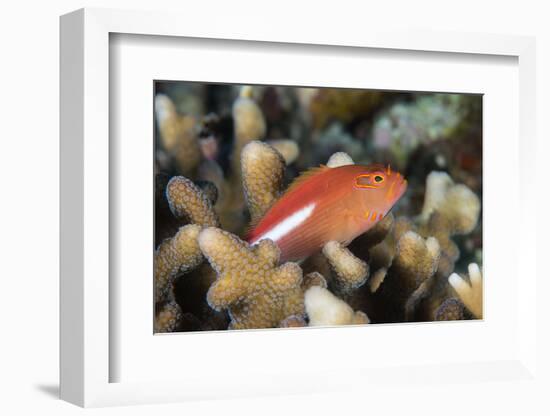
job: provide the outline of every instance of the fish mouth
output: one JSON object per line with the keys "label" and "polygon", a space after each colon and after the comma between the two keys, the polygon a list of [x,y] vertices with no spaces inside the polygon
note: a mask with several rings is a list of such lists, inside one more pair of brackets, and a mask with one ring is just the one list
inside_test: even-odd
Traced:
{"label": "fish mouth", "polygon": [[400,176],[400,190],[398,199],[404,194],[407,189],[408,185],[408,181],[402,176]]}
{"label": "fish mouth", "polygon": [[391,184],[386,195],[386,198],[392,205],[398,201],[405,192],[407,188],[408,183],[406,179],[402,175],[398,174],[398,176]]}

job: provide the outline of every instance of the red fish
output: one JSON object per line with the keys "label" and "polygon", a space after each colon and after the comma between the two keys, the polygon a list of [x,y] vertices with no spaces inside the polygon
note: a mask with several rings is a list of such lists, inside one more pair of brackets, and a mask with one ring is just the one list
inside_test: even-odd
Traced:
{"label": "red fish", "polygon": [[301,260],[320,250],[329,241],[338,241],[346,245],[358,236],[371,228],[385,216],[406,190],[407,182],[401,174],[379,164],[366,166],[349,165],[332,168],[324,166],[312,169],[301,175],[253,228],[246,239],[252,245],[263,239],[271,238],[281,249],[281,261]]}

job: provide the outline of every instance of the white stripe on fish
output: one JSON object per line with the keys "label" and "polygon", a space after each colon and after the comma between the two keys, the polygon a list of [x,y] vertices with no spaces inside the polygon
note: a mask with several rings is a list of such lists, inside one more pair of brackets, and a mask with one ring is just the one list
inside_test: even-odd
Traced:
{"label": "white stripe on fish", "polygon": [[274,227],[250,243],[253,245],[259,241],[265,239],[270,239],[275,243],[305,221],[312,213],[315,207],[314,203],[308,205],[291,215],[283,221],[278,224]]}

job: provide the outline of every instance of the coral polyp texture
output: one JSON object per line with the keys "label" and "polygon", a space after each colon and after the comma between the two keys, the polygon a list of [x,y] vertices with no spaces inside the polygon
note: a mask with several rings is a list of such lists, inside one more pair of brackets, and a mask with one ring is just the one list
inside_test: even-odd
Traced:
{"label": "coral polyp texture", "polygon": [[[482,183],[481,96],[454,94],[210,84],[179,82],[156,82],[155,87],[155,250],[154,259],[155,332],[200,331],[263,328],[288,328],[300,330],[307,327],[475,319],[483,318],[481,197]],[[378,168],[346,180],[334,172],[354,172],[358,167]],[[323,171],[329,179],[304,185],[309,178]],[[344,189],[363,195],[352,202],[346,200]],[[339,211],[320,204],[332,197]],[[390,178],[398,171],[402,180],[389,187]],[[388,183],[387,192],[374,197],[374,190]]]}
{"label": "coral polyp texture", "polygon": [[171,293],[173,284],[177,275],[188,271],[199,265],[203,258],[197,240],[201,227],[195,224],[191,224],[183,227],[176,233],[174,237],[167,239],[159,246],[155,254],[154,268],[155,290],[155,297],[157,302],[173,297]]}
{"label": "coral polyp texture", "polygon": [[178,176],[172,178],[168,183],[166,193],[170,208],[175,217],[185,219],[194,224],[205,226],[217,226],[219,223],[217,216],[213,210],[211,200],[209,196],[190,180],[182,176]]}
{"label": "coral polyp texture", "polygon": [[256,221],[260,219],[277,199],[280,195],[283,184],[285,162],[281,154],[268,144],[257,141],[253,141],[245,146],[241,154],[242,164],[242,175],[245,195],[252,221]]}
{"label": "coral polyp texture", "polygon": [[155,332],[161,333],[170,332],[175,332],[181,324],[183,319],[181,308],[175,301],[170,301],[162,306],[160,311],[156,313],[155,324]]}
{"label": "coral polyp texture", "polygon": [[302,269],[295,263],[278,264],[280,252],[277,246],[270,240],[263,240],[257,245],[252,247],[232,234],[217,228],[210,227],[202,231],[199,236],[199,244],[202,251],[218,274],[218,278],[210,288],[207,295],[208,302],[212,308],[219,310],[228,309],[231,318],[230,329],[265,328],[277,327],[286,319],[292,316],[303,316]]}

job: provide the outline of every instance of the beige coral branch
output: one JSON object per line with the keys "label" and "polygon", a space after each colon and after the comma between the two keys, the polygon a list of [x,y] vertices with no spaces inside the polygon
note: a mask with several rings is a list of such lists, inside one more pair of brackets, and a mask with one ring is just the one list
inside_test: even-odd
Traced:
{"label": "beige coral branch", "polygon": [[387,272],[387,268],[383,267],[381,267],[374,272],[368,282],[369,289],[371,293],[375,293],[378,289],[384,280],[386,276]]}
{"label": "beige coral branch", "polygon": [[334,295],[327,289],[320,286],[311,286],[305,293],[305,304],[306,312],[309,318],[309,326],[316,326],[346,325],[357,324],[365,324],[370,322],[366,314],[360,311],[355,312],[348,304]]}
{"label": "beige coral branch", "polygon": [[455,184],[447,173],[434,171],[429,174],[426,181],[426,193],[422,212],[418,219],[419,223],[418,232],[425,237],[435,237],[439,242],[441,253],[437,269],[437,281],[432,286],[429,304],[426,303],[427,316],[431,316],[448,295],[447,277],[453,272],[455,263],[461,255],[459,249],[451,236],[459,234],[467,234],[473,231],[479,220],[481,205],[480,199],[474,192],[464,185],[460,184]]}
{"label": "beige coral branch", "polygon": [[[372,299],[376,304],[375,309],[384,308],[384,316],[373,315],[373,319],[389,322],[399,322],[412,320],[417,305],[429,289],[428,285],[437,268],[440,255],[440,247],[436,238],[430,237],[425,239],[413,231],[405,231],[398,240],[394,256],[387,261],[391,264],[388,268],[384,265],[375,272],[369,283],[370,292],[376,296]],[[383,257],[386,255],[380,252],[379,256]]]}
{"label": "beige coral branch", "polygon": [[154,264],[155,297],[157,302],[171,297],[171,291],[174,280],[179,273],[185,272],[199,265],[203,258],[197,240],[201,226],[189,224],[183,227],[178,231],[174,237],[168,239],[161,243],[155,253]]}
{"label": "beige coral branch", "polygon": [[178,218],[183,218],[194,224],[205,226],[219,226],[219,219],[213,209],[211,201],[207,195],[196,185],[190,180],[182,176],[175,176],[167,183],[166,193],[170,208],[173,214]]}
{"label": "beige coral branch", "polygon": [[436,269],[440,254],[440,248],[437,239],[430,237],[425,240],[416,233],[412,231],[408,231],[399,239],[397,247],[397,253],[393,261],[391,270],[401,272],[404,274],[412,276],[417,285],[432,275]]}
{"label": "beige coral branch", "polygon": [[257,141],[252,141],[244,147],[241,158],[243,183],[245,196],[249,209],[251,215],[252,221],[256,221],[263,216],[279,196],[282,188],[284,175],[285,162],[280,153],[268,144]]}
{"label": "beige coral branch", "polygon": [[240,165],[241,157],[241,152],[246,144],[253,140],[259,140],[264,138],[266,131],[266,125],[263,113],[260,108],[252,98],[252,87],[246,86],[241,89],[240,95],[233,104],[232,115],[233,113],[235,140],[232,159],[233,174],[238,177],[241,171]]}
{"label": "beige coral branch", "polygon": [[231,233],[212,227],[203,230],[198,237],[201,250],[218,274],[218,278],[208,291],[207,298],[209,305],[216,310],[228,309],[231,317],[230,329],[262,328],[277,327],[282,321],[291,316],[302,316],[304,312],[301,269],[296,263],[288,263],[278,266],[280,250],[271,240],[262,240],[259,244],[252,247]]}
{"label": "beige coral branch", "polygon": [[188,115],[181,115],[177,113],[175,106],[169,97],[159,93],[155,98],[155,109],[157,122],[160,134],[160,140],[163,147],[175,160],[181,173],[185,175],[192,174],[195,170],[200,162],[201,158],[201,152],[195,127],[196,127],[197,121],[195,117]]}
{"label": "beige coral branch", "polygon": [[451,274],[448,279],[449,283],[456,292],[461,300],[468,309],[476,318],[481,319],[483,316],[483,288],[482,275],[478,265],[473,263],[468,266],[469,277],[470,283],[469,283],[459,275],[456,273]]}
{"label": "beige coral branch", "polygon": [[155,318],[154,329],[154,333],[160,333],[175,332],[178,328],[181,323],[183,315],[180,307],[175,301],[171,301],[164,305],[163,305],[161,309],[157,314]]}
{"label": "beige coral branch", "polygon": [[467,234],[473,231],[478,221],[481,206],[480,201],[476,194],[463,184],[459,184],[454,186],[448,191],[444,202],[439,209],[441,212],[445,213],[451,224],[453,232],[457,234]]}
{"label": "beige coral branch", "polygon": [[455,184],[447,173],[434,171],[429,174],[426,181],[426,191],[423,208],[420,217],[421,223],[426,224],[434,212],[439,212],[446,220],[453,234],[466,234],[471,232],[476,226],[479,216],[481,205],[480,201],[476,194],[466,186],[461,184]]}
{"label": "beige coral branch", "polygon": [[426,189],[424,198],[424,202],[420,218],[422,222],[426,222],[434,211],[444,202],[447,191],[452,187],[454,183],[448,174],[444,172],[433,171],[426,177]]}
{"label": "beige coral branch", "polygon": [[334,241],[329,241],[323,248],[323,253],[329,261],[335,273],[339,288],[346,292],[359,287],[364,284],[368,276],[369,270],[367,263],[358,258],[351,253],[351,251],[338,242]]}

